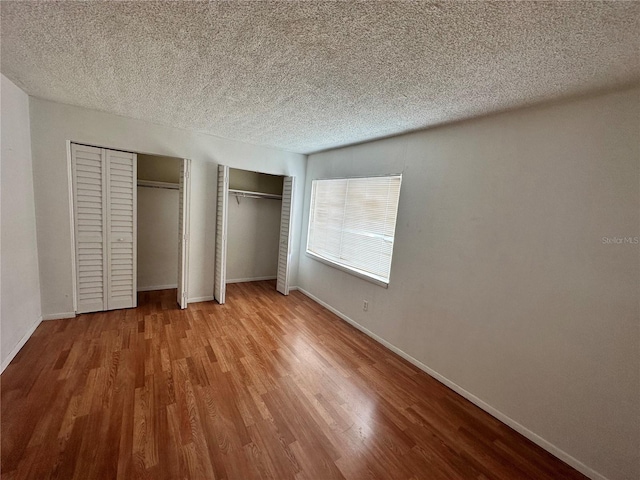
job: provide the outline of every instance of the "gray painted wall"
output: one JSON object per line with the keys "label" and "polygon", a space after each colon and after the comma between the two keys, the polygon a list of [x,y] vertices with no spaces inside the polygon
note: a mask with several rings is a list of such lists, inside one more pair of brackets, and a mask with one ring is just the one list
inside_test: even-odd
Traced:
{"label": "gray painted wall", "polygon": [[239,203],[235,197],[230,195],[228,209],[227,281],[232,282],[241,280],[260,279],[267,277],[276,277],[277,269],[280,223],[282,202],[280,200],[268,199],[239,198]]}
{"label": "gray painted wall", "polygon": [[0,300],[0,346],[1,368],[3,370],[27,339],[41,320],[40,284],[37,258],[36,225],[33,194],[32,161],[29,110],[29,97],[2,74],[1,79],[1,196],[0,200],[2,224],[0,244]]}
{"label": "gray painted wall", "polygon": [[[638,287],[640,283],[639,244],[605,244],[602,237],[639,237],[640,119],[639,88],[611,94],[511,112],[313,155],[308,158],[302,242],[305,246],[311,180],[319,178],[404,172],[390,285],[388,290],[313,260],[301,252],[298,285],[343,314],[428,367],[533,434],[555,452],[595,478],[599,473],[611,479],[640,478],[640,322]],[[362,310],[363,299],[369,300],[368,313]]]}

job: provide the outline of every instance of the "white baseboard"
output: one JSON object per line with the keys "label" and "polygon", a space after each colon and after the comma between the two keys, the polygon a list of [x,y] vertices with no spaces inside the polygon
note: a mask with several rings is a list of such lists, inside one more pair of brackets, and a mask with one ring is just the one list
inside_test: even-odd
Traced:
{"label": "white baseboard", "polygon": [[175,289],[177,288],[177,284],[172,284],[170,285],[160,285],[156,286],[138,287],[137,290],[138,292],[153,291],[158,290]]}
{"label": "white baseboard", "polygon": [[226,280],[226,284],[237,283],[250,282],[257,281],[274,280],[278,277],[274,276],[266,276],[262,277],[242,278],[234,279],[230,279]]}
{"label": "white baseboard", "polygon": [[189,298],[187,299],[187,303],[196,303],[200,302],[213,301],[215,297],[211,296],[205,296],[203,297],[199,297]]}
{"label": "white baseboard", "polygon": [[593,480],[607,480],[607,478],[525,427],[445,377],[377,335],[356,322],[344,314],[300,287],[294,287],[299,291],[359,330],[386,347],[457,393],[533,442],[550,453]]}
{"label": "white baseboard", "polygon": [[15,357],[31,336],[42,321],[42,317],[39,317],[31,326],[23,336],[17,344],[3,361],[0,367],[0,373],[2,373],[5,369]]}
{"label": "white baseboard", "polygon": [[42,315],[42,320],[53,320],[64,319],[73,318],[77,317],[75,312],[62,312],[64,313]]}

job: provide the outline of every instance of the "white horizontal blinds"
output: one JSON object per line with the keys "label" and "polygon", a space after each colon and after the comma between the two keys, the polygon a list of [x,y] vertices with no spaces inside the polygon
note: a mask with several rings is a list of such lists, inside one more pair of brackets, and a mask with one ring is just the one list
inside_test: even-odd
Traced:
{"label": "white horizontal blinds", "polygon": [[107,256],[106,233],[104,226],[106,215],[106,207],[103,194],[105,190],[106,178],[102,153],[101,149],[87,146],[72,144],[73,199],[74,203],[76,263],[76,285],[77,311],[81,313],[106,310],[106,302],[107,268],[106,264]]}
{"label": "white horizontal blinds", "polygon": [[226,285],[226,252],[227,230],[227,211],[228,207],[227,203],[229,178],[229,166],[219,165],[218,170],[217,195],[216,236],[215,257],[214,297],[220,305],[225,303]]}
{"label": "white horizontal blinds", "polygon": [[108,301],[107,310],[135,307],[137,303],[136,292],[136,192],[136,155],[131,153],[109,150],[105,150],[107,169],[109,174],[107,179],[108,191],[108,203],[107,218],[109,251],[108,252],[109,275],[108,288]]}
{"label": "white horizontal blinds", "polygon": [[279,245],[279,250],[277,276],[277,282],[276,287],[277,291],[285,295],[289,294],[290,261],[291,253],[291,238],[290,234],[292,214],[292,202],[294,181],[294,177],[285,177],[283,180],[283,187],[281,213],[281,219]]}
{"label": "white horizontal blinds", "polygon": [[393,250],[394,237],[401,180],[401,176],[387,176],[360,178],[321,180],[313,181],[312,202],[307,250],[311,253],[362,273],[388,284]]}
{"label": "white horizontal blinds", "polygon": [[333,180],[317,180],[312,183],[312,200],[307,250],[325,258],[339,261],[340,257],[342,234],[342,227],[344,222],[345,206],[348,179],[337,179]]}

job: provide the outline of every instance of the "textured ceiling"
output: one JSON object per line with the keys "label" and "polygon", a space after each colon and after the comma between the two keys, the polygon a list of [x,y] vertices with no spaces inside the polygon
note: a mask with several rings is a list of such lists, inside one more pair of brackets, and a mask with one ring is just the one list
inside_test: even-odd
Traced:
{"label": "textured ceiling", "polygon": [[357,142],[565,96],[633,83],[640,81],[640,4],[636,2],[403,2],[331,3],[257,2],[207,3],[185,2],[42,2],[1,2],[1,71],[30,95],[234,139],[304,153]]}

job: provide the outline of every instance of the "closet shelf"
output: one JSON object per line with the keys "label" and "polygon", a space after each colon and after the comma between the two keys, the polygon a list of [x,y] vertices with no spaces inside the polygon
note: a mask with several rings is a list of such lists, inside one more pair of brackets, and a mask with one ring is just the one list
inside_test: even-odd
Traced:
{"label": "closet shelf", "polygon": [[167,189],[179,190],[179,183],[174,183],[154,181],[142,180],[137,180],[137,186],[142,187],[158,188]]}
{"label": "closet shelf", "polygon": [[282,200],[282,195],[271,194],[267,193],[251,191],[240,190],[236,189],[229,189],[229,194],[237,197],[254,198],[275,199]]}

